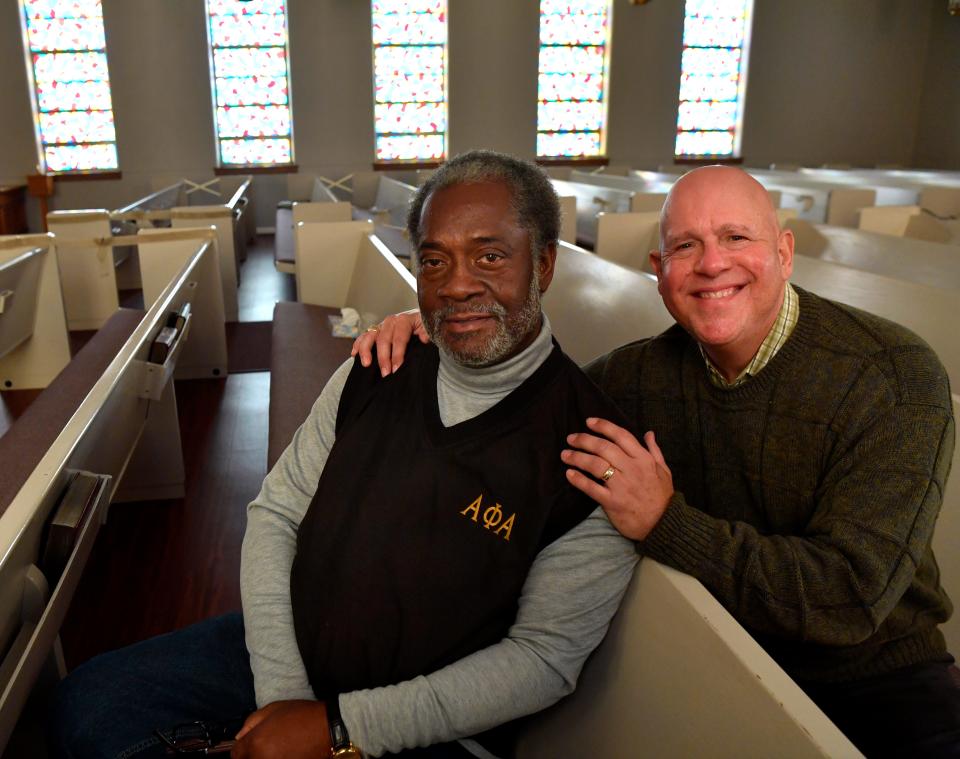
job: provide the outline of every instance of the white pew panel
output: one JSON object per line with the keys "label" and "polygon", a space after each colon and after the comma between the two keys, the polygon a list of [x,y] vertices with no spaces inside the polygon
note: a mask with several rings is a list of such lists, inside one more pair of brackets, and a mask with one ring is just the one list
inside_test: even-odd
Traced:
{"label": "white pew panel", "polygon": [[0,385],[4,389],[45,388],[70,360],[69,339],[61,289],[54,238],[52,234],[5,237],[0,237],[0,261],[10,260],[29,250],[42,247],[47,250],[43,255],[32,336],[28,340],[0,359]]}
{"label": "white pew panel", "polygon": [[237,288],[239,281],[239,262],[236,250],[234,231],[234,215],[231,207],[220,205],[178,207],[171,210],[172,226],[177,229],[202,227],[206,228],[212,226],[216,228],[218,239],[217,251],[222,288],[224,310],[227,321],[235,322],[239,319]]}
{"label": "white pew panel", "polygon": [[662,757],[855,757],[861,754],[769,656],[696,580],[646,558],[642,560],[606,637],[585,667],[574,694],[535,718],[520,740],[518,759],[548,759],[565,756],[629,759],[639,756]]}

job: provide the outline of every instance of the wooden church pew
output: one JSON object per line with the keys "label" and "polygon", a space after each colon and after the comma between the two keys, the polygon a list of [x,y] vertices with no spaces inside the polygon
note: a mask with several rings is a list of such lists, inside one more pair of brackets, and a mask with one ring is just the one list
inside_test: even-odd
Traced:
{"label": "wooden church pew", "polygon": [[[204,332],[195,321],[210,311],[200,303],[219,294],[220,283],[211,239],[192,241],[192,252],[163,286],[145,314],[122,310],[84,348],[0,441],[5,461],[17,463],[4,468],[0,490],[0,645],[4,652],[0,668],[0,751],[6,745],[32,690],[50,688],[65,671],[57,634],[110,501],[176,497],[183,494],[184,478],[175,399],[170,381],[183,345]],[[78,526],[72,546],[62,557],[66,564],[53,568],[44,558],[45,525],[76,472],[93,472],[99,479],[98,489]],[[147,361],[153,340],[172,312],[189,300],[196,310],[163,365]],[[143,244],[147,261],[155,251],[169,264],[169,252]],[[220,335],[223,340],[222,301]],[[17,457],[10,459],[11,445]]]}

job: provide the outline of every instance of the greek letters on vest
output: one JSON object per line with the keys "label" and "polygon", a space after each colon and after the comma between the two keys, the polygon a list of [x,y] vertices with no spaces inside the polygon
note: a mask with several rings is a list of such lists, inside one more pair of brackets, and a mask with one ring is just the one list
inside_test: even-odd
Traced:
{"label": "greek letters on vest", "polygon": [[509,542],[516,515],[515,512],[505,519],[501,505],[497,503],[486,507],[482,506],[482,494],[459,513],[475,523],[480,524],[487,530]]}

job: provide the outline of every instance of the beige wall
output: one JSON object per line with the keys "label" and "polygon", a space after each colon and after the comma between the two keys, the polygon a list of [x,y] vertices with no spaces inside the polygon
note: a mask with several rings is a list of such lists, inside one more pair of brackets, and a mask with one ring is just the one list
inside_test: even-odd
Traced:
{"label": "beige wall", "polygon": [[947,17],[943,3],[937,2],[929,42],[929,51],[923,76],[922,96],[918,118],[918,128],[914,155],[916,164],[922,167],[960,170],[960,17]]}
{"label": "beige wall", "polygon": [[[771,161],[889,163],[958,167],[960,18],[949,18],[944,0],[757,0],[743,149],[748,164],[763,164]],[[202,0],[104,0],[104,5],[122,181],[59,182],[54,208],[118,206],[145,194],[156,175],[204,178],[213,175],[214,143]],[[338,176],[369,165],[373,157],[372,65],[369,4],[363,0],[290,0],[292,88],[297,161],[302,171]],[[450,0],[450,147],[453,154],[477,146],[533,157],[535,145],[537,44],[537,0]],[[681,0],[655,0],[643,6],[614,0],[608,153],[612,162],[648,167],[672,161],[683,20]],[[5,94],[0,114],[0,179],[16,179],[33,170],[36,158],[16,0],[0,0],[0,86]],[[287,193],[284,176],[258,176],[254,190],[260,226],[272,225],[272,205]]]}

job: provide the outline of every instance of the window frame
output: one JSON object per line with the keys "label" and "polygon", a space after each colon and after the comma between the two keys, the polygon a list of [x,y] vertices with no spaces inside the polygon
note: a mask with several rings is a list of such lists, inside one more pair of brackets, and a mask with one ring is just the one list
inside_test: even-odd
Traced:
{"label": "window frame", "polygon": [[[442,4],[441,12],[444,17],[445,34],[443,44],[377,43],[374,39],[374,26],[377,20],[374,10],[374,3],[378,0],[370,0],[371,68],[372,77],[374,118],[373,123],[374,140],[373,149],[373,168],[377,170],[387,170],[395,168],[414,169],[427,169],[439,167],[449,157],[450,139],[450,125],[449,70],[450,66],[449,37],[449,18],[450,0],[439,0]],[[411,132],[378,132],[376,115],[377,105],[381,103],[377,98],[377,71],[376,62],[378,49],[385,47],[427,48],[442,47],[442,62],[443,98],[441,102],[445,113],[443,131],[431,133]],[[381,136],[391,134],[415,136],[421,134],[442,134],[443,151],[439,157],[394,158],[381,158],[378,154],[378,141]],[[433,103],[438,101],[381,101],[385,103]]]}
{"label": "window frame", "polygon": [[[538,111],[536,129],[536,160],[538,164],[563,166],[568,165],[595,166],[608,164],[607,143],[609,126],[611,50],[612,46],[614,6],[613,0],[604,0],[606,7],[606,32],[604,42],[601,97],[597,101],[584,100],[545,101],[541,98],[540,85],[541,78],[544,74],[539,63],[544,47],[572,47],[581,48],[598,46],[589,44],[569,45],[550,45],[544,43],[538,29],[538,53],[537,98],[538,109],[544,102],[602,102],[602,116],[600,130],[540,130]],[[576,131],[597,132],[599,136],[599,151],[594,154],[573,155],[565,154],[540,154],[539,149],[539,138],[541,134],[572,132]],[[542,19],[543,0],[540,0],[538,18]]]}
{"label": "window frame", "polygon": [[[29,92],[34,122],[33,127],[35,144],[37,152],[37,174],[64,179],[80,179],[84,178],[105,179],[121,178],[120,160],[117,136],[116,115],[114,108],[102,0],[94,0],[101,8],[99,18],[103,33],[104,43],[103,48],[87,49],[58,48],[54,50],[33,52],[30,38],[29,15],[27,0],[17,0]],[[41,114],[62,112],[58,110],[42,111],[35,67],[35,56],[85,52],[102,54],[106,71],[105,82],[108,94],[109,108],[96,110],[110,114],[113,140],[99,140],[64,142],[46,142],[43,133]],[[47,147],[58,145],[71,146],[94,145],[111,145],[116,158],[115,165],[90,168],[51,169],[47,157]],[[85,111],[68,111],[65,113],[81,113]],[[48,17],[46,21],[52,21],[55,17]],[[94,109],[85,109],[89,113]]]}
{"label": "window frame", "polygon": [[[289,126],[289,135],[275,135],[274,137],[288,137],[290,148],[289,160],[284,162],[230,163],[224,161],[221,144],[223,140],[239,139],[235,137],[221,137],[218,117],[219,97],[216,81],[215,58],[214,53],[215,49],[260,49],[266,48],[281,49],[280,45],[262,45],[215,46],[213,41],[209,0],[204,0],[204,16],[210,83],[215,158],[214,169],[216,175],[259,173],[291,173],[297,171],[295,147],[295,130],[293,114],[293,94],[290,49],[289,20],[289,0],[281,0],[284,20],[284,42],[282,47],[284,55],[287,94],[286,98]],[[274,104],[255,103],[245,106],[224,106],[224,108],[269,106]],[[270,139],[269,135],[249,138],[250,141]]]}
{"label": "window frame", "polygon": [[[729,153],[702,153],[698,154],[677,152],[681,134],[688,133],[719,132],[730,132],[731,130],[715,130],[698,128],[684,129],[680,128],[681,109],[684,103],[701,101],[683,99],[678,95],[678,102],[676,126],[676,136],[674,142],[674,163],[681,164],[720,163],[742,164],[742,139],[749,73],[749,64],[755,0],[742,0],[744,15],[742,42],[738,47],[719,45],[681,45],[681,61],[684,52],[688,49],[719,50],[730,50],[739,49],[740,53],[738,71],[736,106],[736,115],[733,123],[732,148]],[[685,38],[688,18],[687,4],[685,0],[683,33]],[[682,89],[684,73],[681,62],[680,84]]]}

